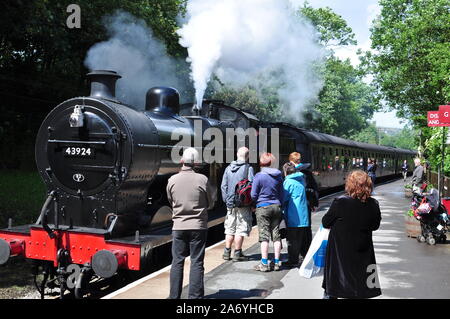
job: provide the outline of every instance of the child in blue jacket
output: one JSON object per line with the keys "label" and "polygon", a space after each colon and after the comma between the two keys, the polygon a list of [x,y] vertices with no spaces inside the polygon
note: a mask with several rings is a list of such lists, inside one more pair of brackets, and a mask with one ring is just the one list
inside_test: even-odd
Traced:
{"label": "child in blue jacket", "polygon": [[308,211],[308,207],[305,190],[303,173],[297,171],[295,167],[292,163],[286,163],[283,167],[285,178],[283,185],[283,201],[282,206],[287,228],[288,262],[284,265],[293,267],[298,266],[300,262],[300,256],[305,257],[310,245],[310,240],[308,234],[310,223]]}

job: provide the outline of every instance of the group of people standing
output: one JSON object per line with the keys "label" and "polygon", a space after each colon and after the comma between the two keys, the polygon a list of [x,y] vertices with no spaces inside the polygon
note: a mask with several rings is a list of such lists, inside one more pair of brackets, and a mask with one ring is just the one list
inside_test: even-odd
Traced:
{"label": "group of people standing", "polygon": [[[232,162],[225,170],[221,186],[222,198],[227,207],[227,213],[224,224],[225,230],[225,246],[222,258],[236,262],[250,260],[241,252],[244,238],[249,236],[252,228],[252,212],[255,211],[261,252],[261,259],[255,267],[257,271],[266,272],[280,270],[282,266],[293,267],[299,266],[308,251],[312,240],[311,221],[311,214],[318,206],[318,188],[308,164],[301,163],[301,155],[297,152],[290,153],[289,162],[284,164],[281,171],[276,167],[278,162],[272,153],[263,153],[259,160],[260,171],[256,174],[248,163],[249,151],[245,146],[237,151],[237,160]],[[381,294],[379,288],[372,289],[366,288],[367,266],[375,264],[375,257],[371,233],[380,226],[381,215],[377,201],[370,197],[372,192],[372,180],[367,173],[358,170],[350,173],[346,183],[346,195],[335,199],[327,213],[322,220],[323,227],[331,229],[328,243],[323,286],[326,298],[346,298],[371,297]],[[198,153],[193,147],[185,150],[181,161],[183,165],[180,172],[170,178],[167,187],[168,198],[173,210],[173,221],[172,266],[170,274],[170,298],[180,298],[182,288],[184,259],[190,255],[191,263],[188,298],[202,298],[204,294],[204,271],[203,262],[205,253],[207,224],[207,210],[213,205],[215,194],[206,176],[194,172],[193,167],[198,158]],[[280,227],[285,222],[288,253],[288,260],[282,263],[280,257],[282,246]],[[242,201],[236,200],[236,185],[244,185],[242,195],[248,189],[251,199]],[[273,241],[274,253],[273,261],[269,260],[269,241]],[[233,242],[235,250],[232,255]]]}
{"label": "group of people standing", "polygon": [[[222,196],[227,206],[227,215],[225,221],[226,242],[223,255],[224,260],[230,260],[233,240],[235,244],[235,251],[232,261],[244,261],[249,259],[242,252],[242,243],[244,238],[250,235],[252,218],[251,211],[255,210],[261,248],[261,261],[255,266],[255,270],[266,272],[273,270],[278,271],[281,267],[280,253],[282,247],[280,226],[284,220],[286,227],[286,233],[289,259],[284,265],[290,267],[299,266],[300,258],[305,256],[309,248],[312,239],[311,224],[311,212],[318,204],[318,195],[317,186],[312,175],[308,170],[309,164],[301,164],[301,154],[295,152],[290,154],[288,163],[284,164],[282,173],[278,168],[273,166],[278,162],[272,153],[263,153],[259,160],[260,172],[255,175],[252,168],[247,162],[249,149],[244,147],[238,150],[238,160],[231,163],[225,171],[221,187]],[[235,196],[235,188],[238,182],[244,179],[252,180],[251,197],[254,207],[236,207]],[[274,260],[269,262],[268,255],[270,239],[273,241],[274,251]]]}

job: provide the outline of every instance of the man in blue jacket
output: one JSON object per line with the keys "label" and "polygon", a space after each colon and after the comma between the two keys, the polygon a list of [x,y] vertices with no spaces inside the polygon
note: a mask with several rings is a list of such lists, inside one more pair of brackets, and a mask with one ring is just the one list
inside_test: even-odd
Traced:
{"label": "man in blue jacket", "polygon": [[297,171],[295,165],[291,163],[287,163],[282,167],[286,175],[283,185],[283,201],[282,206],[287,227],[288,261],[285,265],[289,267],[295,267],[299,265],[299,256],[305,257],[308,250],[310,242],[308,234],[308,230],[310,229],[310,222],[304,182],[304,177],[302,173]]}
{"label": "man in blue jacket", "polygon": [[272,239],[274,248],[274,261],[273,270],[279,271],[281,266],[280,258],[281,246],[281,239],[279,226],[282,219],[281,204],[283,193],[283,181],[281,172],[275,167],[278,162],[274,155],[270,153],[263,153],[260,157],[260,163],[261,171],[255,175],[253,182],[251,193],[252,200],[256,203],[256,212],[255,212],[258,228],[259,236],[259,240],[261,247],[261,262],[255,268],[255,270],[265,272],[270,271],[272,267],[268,260],[269,241]]}

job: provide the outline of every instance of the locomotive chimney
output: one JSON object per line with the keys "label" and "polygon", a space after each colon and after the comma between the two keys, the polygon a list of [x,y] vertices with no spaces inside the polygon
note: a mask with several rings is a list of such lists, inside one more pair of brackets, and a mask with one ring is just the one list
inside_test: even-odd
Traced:
{"label": "locomotive chimney", "polygon": [[173,88],[169,87],[153,87],[147,91],[146,98],[146,104],[145,108],[147,111],[162,112],[168,112],[178,114],[180,109],[179,98],[179,94],[177,90]]}
{"label": "locomotive chimney", "polygon": [[90,96],[98,98],[115,99],[116,82],[121,76],[114,71],[106,70],[94,70],[93,72],[86,74],[90,82],[91,91],[90,92]]}

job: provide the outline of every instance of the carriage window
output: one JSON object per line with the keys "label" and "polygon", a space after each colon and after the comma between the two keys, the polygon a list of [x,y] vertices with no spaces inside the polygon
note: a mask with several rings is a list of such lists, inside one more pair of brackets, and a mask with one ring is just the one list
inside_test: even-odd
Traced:
{"label": "carriage window", "polygon": [[335,170],[339,170],[341,169],[340,158],[339,156],[335,156],[334,164],[334,168]]}
{"label": "carriage window", "polygon": [[219,112],[219,120],[224,121],[233,121],[237,119],[237,112],[236,112],[232,110],[224,109],[220,109]]}

